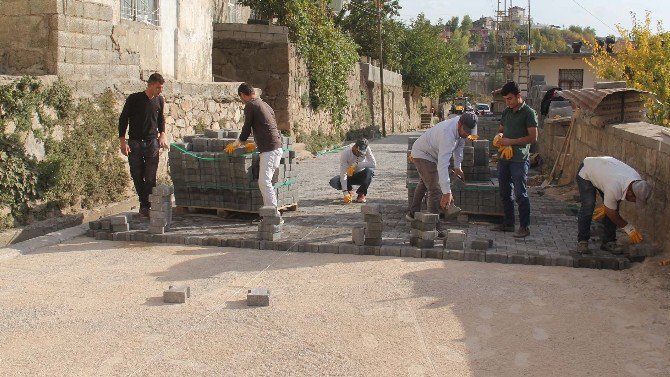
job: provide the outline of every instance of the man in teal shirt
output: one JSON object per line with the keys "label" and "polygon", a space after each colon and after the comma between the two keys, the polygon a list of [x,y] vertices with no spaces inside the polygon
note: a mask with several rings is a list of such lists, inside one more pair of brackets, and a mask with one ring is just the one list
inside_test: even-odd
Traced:
{"label": "man in teal shirt", "polygon": [[[537,118],[536,112],[525,103],[520,93],[518,85],[512,81],[504,85],[500,91],[505,100],[507,107],[502,114],[499,129],[500,149],[508,148],[507,153],[499,153],[498,172],[500,191],[504,209],[504,216],[503,223],[493,228],[494,231],[501,231],[505,232],[514,231],[515,222],[514,205],[512,198],[512,189],[518,206],[520,227],[513,236],[519,238],[529,236],[530,214],[530,203],[527,191],[527,178],[529,166],[529,156],[530,144],[536,143],[538,139]],[[512,153],[510,158],[510,148]]]}

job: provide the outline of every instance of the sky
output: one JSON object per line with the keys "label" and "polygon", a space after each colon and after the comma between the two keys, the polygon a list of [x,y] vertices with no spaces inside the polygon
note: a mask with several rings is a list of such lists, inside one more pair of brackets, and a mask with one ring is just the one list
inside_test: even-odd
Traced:
{"label": "sky", "polygon": [[[640,0],[636,1],[624,0],[530,0],[531,14],[534,23],[548,24],[568,27],[569,25],[588,26],[595,28],[598,36],[604,36],[612,34],[619,36],[615,26],[618,24],[629,29],[632,25],[631,11],[636,13],[638,19],[643,20],[647,10],[651,12],[652,30],[656,31],[656,24],[659,20],[670,19],[670,7],[667,0]],[[462,17],[468,13],[473,20],[478,20],[481,16],[489,16],[495,18],[498,0],[400,0],[400,20],[409,21],[420,13],[424,13],[432,22],[440,19],[447,20],[454,16]],[[527,8],[528,0],[507,0],[507,4]]]}

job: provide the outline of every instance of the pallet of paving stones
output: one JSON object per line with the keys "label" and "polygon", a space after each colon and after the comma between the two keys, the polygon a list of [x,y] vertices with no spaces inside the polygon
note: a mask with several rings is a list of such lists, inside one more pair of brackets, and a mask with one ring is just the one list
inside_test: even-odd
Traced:
{"label": "pallet of paving stones", "polygon": [[[248,150],[242,146],[229,155],[225,150],[227,145],[237,140],[240,131],[226,130],[206,130],[204,134],[185,136],[183,142],[173,144],[169,154],[170,175],[174,185],[175,205],[181,208],[190,208],[248,212],[257,212],[263,205],[262,195],[257,183],[260,170],[260,155],[256,151]],[[282,147],[284,151],[279,166],[272,179],[279,207],[296,207],[299,200],[299,192],[296,185],[295,154],[292,148],[293,144],[292,138],[282,137]]]}

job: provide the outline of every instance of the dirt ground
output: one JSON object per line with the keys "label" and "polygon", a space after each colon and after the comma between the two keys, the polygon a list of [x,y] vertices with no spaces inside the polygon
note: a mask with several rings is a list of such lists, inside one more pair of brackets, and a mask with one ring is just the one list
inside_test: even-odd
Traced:
{"label": "dirt ground", "polygon": [[[0,261],[0,375],[137,376],[256,376],[265,375],[416,376],[670,376],[670,291],[644,277],[644,265],[622,272],[567,268],[322,254],[296,254],[251,250],[120,243],[78,238],[37,253]],[[193,295],[188,304],[162,304],[162,291],[175,282],[189,284]],[[271,306],[251,309],[245,305],[246,288],[267,286],[271,291]]]}

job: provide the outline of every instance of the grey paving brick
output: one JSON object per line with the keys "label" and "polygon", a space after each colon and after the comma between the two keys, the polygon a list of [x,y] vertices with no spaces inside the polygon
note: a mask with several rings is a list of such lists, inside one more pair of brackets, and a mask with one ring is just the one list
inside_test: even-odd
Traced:
{"label": "grey paving brick", "polygon": [[427,224],[436,224],[439,220],[439,215],[437,214],[422,212],[416,212],[414,215],[414,219],[417,221]]}
{"label": "grey paving brick", "polygon": [[116,215],[118,216],[114,216],[110,217],[110,222],[112,226],[114,225],[127,224],[128,222],[128,220],[126,216],[124,215]]}
{"label": "grey paving brick", "polygon": [[466,261],[472,261],[485,262],[486,260],[486,253],[478,250],[465,250],[463,260]]}
{"label": "grey paving brick", "polygon": [[361,246],[364,244],[365,240],[365,228],[358,227],[354,227],[351,231],[351,242],[352,242],[356,245]]}
{"label": "grey paving brick", "polygon": [[420,249],[416,247],[408,246],[403,246],[405,247],[401,247],[401,257],[405,257],[405,258],[409,257],[416,258],[421,258],[422,254],[421,249]]}
{"label": "grey paving brick", "polygon": [[190,286],[171,286],[163,292],[163,301],[166,303],[185,303],[188,297],[190,298]]}
{"label": "grey paving brick", "polygon": [[237,238],[230,238],[226,240],[226,247],[237,248],[241,248],[242,246],[242,240]]}
{"label": "grey paving brick", "polygon": [[366,223],[366,231],[371,231],[382,232],[384,228],[383,223]]}
{"label": "grey paving brick", "polygon": [[508,263],[508,254],[504,252],[492,250],[490,250],[485,252],[485,261],[488,263],[501,263],[505,264]]}
{"label": "grey paving brick", "polygon": [[282,218],[280,217],[266,217],[262,219],[262,223],[264,224],[271,225],[281,225],[282,223]]}
{"label": "grey paving brick", "polygon": [[338,254],[339,250],[339,245],[337,244],[320,244],[318,250],[319,253],[323,253]]}
{"label": "grey paving brick", "polygon": [[149,226],[148,231],[149,233],[154,234],[161,234],[165,233],[165,227],[163,226]]}
{"label": "grey paving brick", "polygon": [[443,245],[445,249],[452,250],[461,250],[465,249],[465,242],[463,241],[450,241],[448,238],[443,241]]}
{"label": "grey paving brick", "polygon": [[423,249],[422,252],[422,258],[439,259],[443,259],[444,250],[442,249],[434,248],[430,248],[428,249]]}
{"label": "grey paving brick", "polygon": [[357,255],[359,254],[360,246],[359,246],[355,244],[340,244],[339,246],[338,253],[341,254],[350,254]]}
{"label": "grey paving brick", "polygon": [[220,246],[220,237],[216,236],[210,236],[205,238],[204,245],[207,246],[216,246],[216,247]]}
{"label": "grey paving brick", "polygon": [[243,239],[240,246],[241,248],[250,249],[259,249],[260,244],[258,240],[250,239]]}
{"label": "grey paving brick", "polygon": [[382,238],[380,237],[378,238],[365,238],[364,243],[365,246],[381,246],[382,242]]}
{"label": "grey paving brick", "polygon": [[574,258],[570,255],[551,255],[551,265],[554,266],[574,267]]}
{"label": "grey paving brick", "polygon": [[364,234],[366,239],[369,238],[377,238],[381,239],[383,234],[384,233],[380,230],[373,230],[366,228]]}
{"label": "grey paving brick", "polygon": [[259,232],[270,233],[278,233],[282,231],[282,225],[277,225],[262,223],[260,223],[258,229]]}
{"label": "grey paving brick", "polygon": [[466,234],[464,230],[456,230],[450,229],[452,230],[448,230],[446,240],[449,242],[465,242],[466,240]]}
{"label": "grey paving brick", "polygon": [[[537,255],[529,254],[528,257],[529,257],[528,264],[531,265],[545,265],[545,261],[547,256],[543,255]],[[551,258],[550,255],[549,258]]]}
{"label": "grey paving brick", "polygon": [[105,231],[99,230],[101,231],[96,231],[95,236],[96,240],[110,240],[111,238],[111,233],[107,231]]}
{"label": "grey paving brick", "polygon": [[515,254],[510,254],[508,257],[508,263],[513,264],[523,264],[525,265],[530,264],[530,260],[529,255],[525,254],[521,254],[513,253]]}
{"label": "grey paving brick", "polygon": [[247,297],[247,306],[269,306],[270,302],[270,293],[269,289],[265,288],[255,288],[248,290]]}
{"label": "grey paving brick", "polygon": [[413,220],[411,226],[414,230],[415,229],[422,231],[431,231],[436,229],[436,224],[434,223],[425,223],[415,220]]}
{"label": "grey paving brick", "polygon": [[281,239],[282,237],[282,232],[257,232],[257,237],[259,240],[272,241],[276,241]]}
{"label": "grey paving brick", "polygon": [[381,248],[380,246],[375,246],[367,245],[359,248],[359,252],[358,255],[374,255],[379,256]]}
{"label": "grey paving brick", "polygon": [[123,224],[116,224],[112,225],[112,232],[128,232],[130,229],[129,224],[125,223]]}
{"label": "grey paving brick", "polygon": [[277,208],[272,206],[264,206],[259,209],[259,215],[264,218],[277,217],[278,213]]}
{"label": "grey paving brick", "polygon": [[369,203],[362,206],[361,205],[361,210],[362,214],[367,215],[377,215],[381,214],[382,210],[381,206],[378,204],[376,204]]}
{"label": "grey paving brick", "polygon": [[367,223],[382,223],[382,218],[381,214],[367,214],[365,215],[364,216],[364,221]]}
{"label": "grey paving brick", "polygon": [[427,240],[434,240],[437,238],[438,232],[436,231],[417,231],[418,234],[417,234],[420,239]]}
{"label": "grey paving brick", "polygon": [[476,239],[471,242],[471,247],[472,249],[481,250],[486,250],[492,247],[493,241],[493,240],[480,239]]}
{"label": "grey paving brick", "polygon": [[401,247],[399,246],[389,246],[383,245],[385,246],[381,246],[379,255],[382,256],[400,257],[401,255]]}
{"label": "grey paving brick", "polygon": [[425,240],[417,237],[413,237],[411,238],[410,239],[410,245],[416,247],[423,249],[432,248],[436,247],[435,246],[435,241],[433,240]]}
{"label": "grey paving brick", "polygon": [[444,259],[455,260],[463,261],[465,252],[464,250],[449,250],[445,249],[443,252],[443,257]]}
{"label": "grey paving brick", "polygon": [[307,243],[304,247],[305,247],[305,252],[314,253],[319,253],[320,251],[320,244],[311,243]]}

